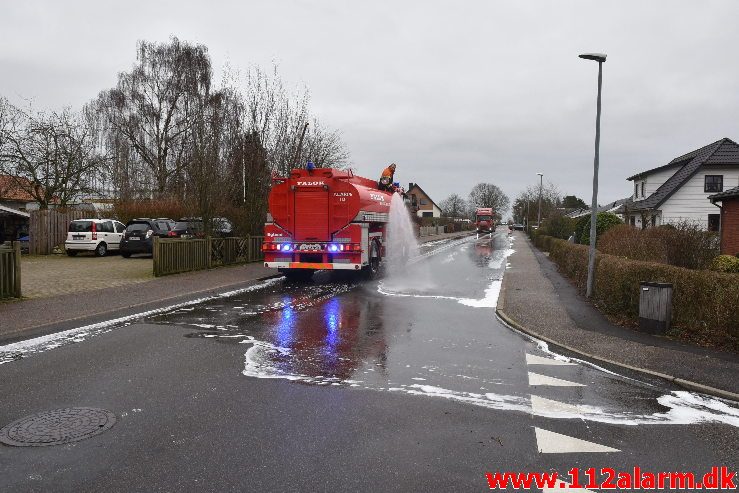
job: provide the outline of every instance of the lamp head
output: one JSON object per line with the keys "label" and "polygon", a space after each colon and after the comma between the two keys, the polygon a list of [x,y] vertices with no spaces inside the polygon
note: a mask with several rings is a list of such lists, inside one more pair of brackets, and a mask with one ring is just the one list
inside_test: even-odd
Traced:
{"label": "lamp head", "polygon": [[579,55],[580,58],[584,59],[597,61],[600,63],[602,63],[606,61],[607,54],[597,53],[587,53]]}

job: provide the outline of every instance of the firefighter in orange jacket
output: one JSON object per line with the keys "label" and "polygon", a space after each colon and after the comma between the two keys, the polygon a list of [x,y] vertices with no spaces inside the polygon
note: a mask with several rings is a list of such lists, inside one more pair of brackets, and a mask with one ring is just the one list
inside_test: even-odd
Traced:
{"label": "firefighter in orange jacket", "polygon": [[391,192],[394,191],[393,181],[394,174],[397,164],[393,163],[383,170],[381,177],[378,183],[378,189],[382,190],[386,190]]}

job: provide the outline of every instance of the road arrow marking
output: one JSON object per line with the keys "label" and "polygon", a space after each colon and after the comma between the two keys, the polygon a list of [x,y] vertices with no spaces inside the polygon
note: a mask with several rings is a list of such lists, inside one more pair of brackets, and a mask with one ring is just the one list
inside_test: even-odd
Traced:
{"label": "road arrow marking", "polygon": [[536,439],[539,453],[591,453],[620,452],[620,450],[584,440],[560,434],[539,428],[535,428]]}
{"label": "road arrow marking", "polygon": [[544,416],[554,414],[566,413],[575,415],[579,415],[583,414],[583,409],[579,406],[545,398],[540,396],[532,395],[531,400],[532,413],[535,415],[542,415]]}
{"label": "road arrow marking", "polygon": [[564,482],[558,479],[554,488],[546,487],[542,488],[542,493],[552,493],[556,492],[565,493],[572,493],[591,492],[596,491],[582,488],[574,488],[571,484]]}
{"label": "road arrow marking", "polygon": [[529,365],[547,365],[570,366],[577,366],[577,364],[544,357],[530,354],[526,353],[526,363]]}
{"label": "road arrow marking", "polygon": [[586,385],[581,384],[574,382],[531,372],[528,372],[529,385],[532,386],[550,386],[573,387],[585,387]]}

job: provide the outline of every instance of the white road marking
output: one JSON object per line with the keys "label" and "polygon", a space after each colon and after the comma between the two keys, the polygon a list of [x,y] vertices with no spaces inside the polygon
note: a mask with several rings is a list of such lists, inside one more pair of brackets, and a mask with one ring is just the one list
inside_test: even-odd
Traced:
{"label": "white road marking", "polygon": [[556,492],[565,493],[572,493],[591,492],[596,490],[585,489],[583,488],[576,488],[571,485],[570,484],[560,480],[557,480],[555,488],[545,487],[542,490],[543,493],[552,493]]}
{"label": "white road marking", "polygon": [[526,353],[526,361],[527,365],[548,365],[571,366],[577,366],[576,363],[567,362],[535,355],[530,354]]}
{"label": "white road marking", "polygon": [[539,374],[531,372],[528,372],[529,386],[549,386],[572,387],[585,387],[586,385],[566,380]]}
{"label": "white road marking", "polygon": [[531,399],[532,414],[537,415],[546,416],[554,414],[558,415],[563,413],[578,416],[584,413],[587,410],[582,406],[574,405],[541,397],[532,394]]}
{"label": "white road marking", "polygon": [[593,453],[620,452],[620,450],[592,442],[538,428],[535,429],[538,451],[541,453]]}

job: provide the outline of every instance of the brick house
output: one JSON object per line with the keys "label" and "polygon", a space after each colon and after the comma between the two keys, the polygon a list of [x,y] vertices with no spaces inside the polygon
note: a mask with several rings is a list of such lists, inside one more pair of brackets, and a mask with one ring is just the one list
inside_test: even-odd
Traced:
{"label": "brick house", "polygon": [[721,253],[729,255],[739,255],[739,185],[723,192],[712,195],[709,198],[710,202],[720,208],[720,217]]}
{"label": "brick house", "polygon": [[407,195],[410,200],[411,209],[416,213],[418,217],[441,217],[442,211],[432,199],[421,188],[417,183],[410,183],[407,191]]}

